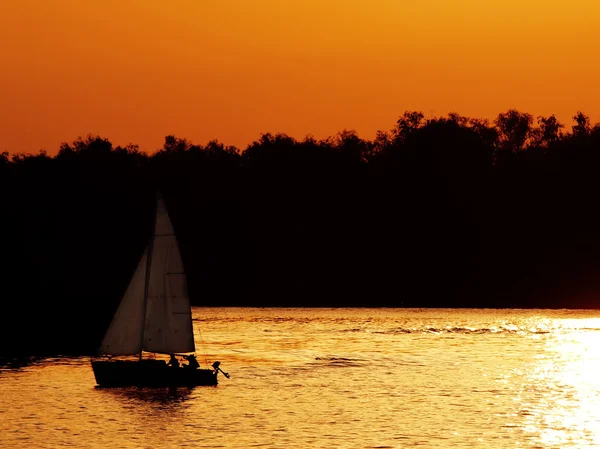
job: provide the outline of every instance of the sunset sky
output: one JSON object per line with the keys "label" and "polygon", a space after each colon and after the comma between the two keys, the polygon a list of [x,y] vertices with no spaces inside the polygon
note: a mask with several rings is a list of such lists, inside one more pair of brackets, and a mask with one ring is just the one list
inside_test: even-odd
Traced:
{"label": "sunset sky", "polygon": [[165,136],[171,133],[203,145],[212,138],[242,148],[265,132],[283,132],[300,139],[310,133],[319,139],[345,129],[355,129],[361,137],[372,139],[378,129],[389,130],[405,110],[421,110],[429,117],[455,111],[464,115],[491,118],[512,107],[537,116],[555,113],[570,129],[572,116],[581,109],[595,122],[600,119],[600,2],[596,0],[439,0],[169,0],[5,0],[0,3],[0,152],[37,152],[42,148],[54,155],[61,143],[92,133],[110,139],[114,145],[139,144],[142,150],[152,152],[161,147]]}

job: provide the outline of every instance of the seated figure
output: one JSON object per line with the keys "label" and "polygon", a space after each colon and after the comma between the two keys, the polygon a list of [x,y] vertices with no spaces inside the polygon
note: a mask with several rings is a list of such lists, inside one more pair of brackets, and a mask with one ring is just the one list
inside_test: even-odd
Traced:
{"label": "seated figure", "polygon": [[195,369],[199,368],[200,366],[194,354],[193,354],[186,356],[182,356],[189,362],[188,364],[184,364],[184,368]]}
{"label": "seated figure", "polygon": [[170,355],[170,359],[167,365],[173,367],[173,368],[177,368],[180,366],[179,362],[173,353]]}

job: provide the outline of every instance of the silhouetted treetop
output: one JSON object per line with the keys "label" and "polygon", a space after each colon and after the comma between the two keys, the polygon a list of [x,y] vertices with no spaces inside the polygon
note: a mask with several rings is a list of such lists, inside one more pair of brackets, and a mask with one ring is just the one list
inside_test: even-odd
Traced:
{"label": "silhouetted treetop", "polygon": [[532,136],[533,132],[532,124],[533,122],[533,116],[527,113],[522,113],[514,109],[511,109],[504,113],[500,113],[494,122],[498,131],[498,143],[500,148],[511,152],[515,152],[524,149],[526,144]]}
{"label": "silhouetted treetop", "polygon": [[535,131],[535,144],[541,147],[547,147],[555,142],[559,141],[563,136],[562,129],[565,125],[559,122],[553,114],[549,117],[538,116],[538,127]]}

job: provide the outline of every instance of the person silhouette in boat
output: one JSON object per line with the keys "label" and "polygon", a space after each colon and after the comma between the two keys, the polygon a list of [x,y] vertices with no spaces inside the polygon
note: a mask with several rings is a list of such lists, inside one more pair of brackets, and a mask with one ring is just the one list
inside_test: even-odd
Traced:
{"label": "person silhouette in boat", "polygon": [[187,360],[189,364],[183,364],[184,368],[192,369],[196,369],[200,367],[200,366],[194,354],[190,354],[192,355],[184,355],[183,358]]}
{"label": "person silhouette in boat", "polygon": [[174,368],[179,368],[180,365],[179,362],[175,356],[175,354],[171,353],[169,363],[168,361],[167,366],[170,366]]}

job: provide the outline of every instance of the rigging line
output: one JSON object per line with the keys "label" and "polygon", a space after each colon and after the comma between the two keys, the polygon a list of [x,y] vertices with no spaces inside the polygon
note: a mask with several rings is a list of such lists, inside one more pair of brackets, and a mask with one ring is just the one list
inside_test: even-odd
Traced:
{"label": "rigging line", "polygon": [[204,361],[206,365],[208,365],[207,354],[206,346],[205,342],[203,338],[202,331],[199,325],[198,324],[198,329],[199,333],[200,341],[204,357]]}

